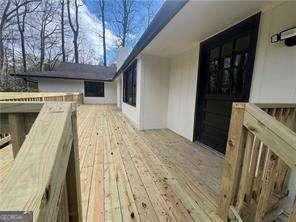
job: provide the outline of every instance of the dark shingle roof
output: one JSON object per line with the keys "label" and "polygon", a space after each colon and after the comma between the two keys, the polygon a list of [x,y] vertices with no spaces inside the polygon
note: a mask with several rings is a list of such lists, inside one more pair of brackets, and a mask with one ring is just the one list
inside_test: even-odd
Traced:
{"label": "dark shingle roof", "polygon": [[99,65],[94,65],[82,64],[63,62],[58,65],[51,71],[46,71],[40,72],[42,71],[30,72],[26,73],[16,74],[16,76],[27,77],[50,78],[73,79],[83,80],[106,81],[112,81],[112,80],[116,73],[116,67],[114,66],[107,67]]}
{"label": "dark shingle roof", "polygon": [[157,35],[170,21],[183,7],[189,0],[166,0],[148,27],[134,47],[122,66],[121,66],[117,72],[115,77],[114,78],[129,66],[140,52],[154,39]]}

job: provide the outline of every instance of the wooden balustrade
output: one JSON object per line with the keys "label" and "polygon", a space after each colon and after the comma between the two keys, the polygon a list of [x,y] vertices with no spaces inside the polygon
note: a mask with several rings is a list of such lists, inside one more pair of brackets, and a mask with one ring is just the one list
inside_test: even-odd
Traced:
{"label": "wooden balustrade", "polygon": [[0,149],[6,146],[8,145],[6,144],[9,144],[11,140],[11,137],[9,133],[0,133]]}
{"label": "wooden balustrade", "polygon": [[4,93],[0,93],[0,101],[72,101],[77,103],[78,104],[82,104],[83,102],[83,94],[81,93],[18,93],[2,92]]}
{"label": "wooden balustrade", "polygon": [[[13,129],[10,133],[12,140],[19,138],[24,141],[19,141],[11,144],[19,146],[15,151],[15,158],[11,168],[1,184],[0,191],[0,211],[33,211],[33,221],[82,221],[80,178],[78,156],[77,128],[76,119],[76,107],[75,103],[67,102],[5,102],[0,102],[0,111],[1,117],[5,117],[9,119],[8,123],[9,129]],[[31,121],[28,120],[27,116],[31,116]],[[34,115],[38,112],[38,116]]]}
{"label": "wooden balustrade", "polygon": [[[296,169],[296,104],[250,104],[234,103],[233,107],[228,138],[224,170],[221,181],[221,191],[219,201],[219,214],[225,222],[229,219],[235,221],[272,221],[279,212],[283,202],[288,194],[287,183],[289,171]],[[290,221],[295,221],[295,214],[296,208],[295,204],[290,214]]]}
{"label": "wooden balustrade", "polygon": [[[0,117],[0,121],[2,121],[0,125],[0,134],[8,134],[9,137],[1,139],[0,144],[0,149],[12,142],[13,146],[13,152],[15,155],[18,151],[24,139],[24,134],[22,127],[23,126],[22,122],[30,119],[30,115],[25,114],[21,114],[20,112],[28,113],[32,112],[32,108],[35,109],[39,109],[40,104],[31,104],[33,107],[26,106],[25,104],[21,104],[15,103],[17,104],[9,104],[4,107],[0,107],[0,113],[4,111],[8,111],[7,108],[13,109],[17,107],[19,110],[17,111],[18,113],[10,113],[7,123],[4,122],[5,118]],[[68,101],[75,102],[78,104],[83,104],[83,93],[31,93],[9,92],[0,92],[0,101],[12,101],[33,102],[56,101]],[[14,130],[13,137],[9,136],[9,132]],[[35,120],[36,116],[31,117],[31,119]],[[8,130],[8,123],[10,127]],[[30,129],[30,126],[26,127]]]}

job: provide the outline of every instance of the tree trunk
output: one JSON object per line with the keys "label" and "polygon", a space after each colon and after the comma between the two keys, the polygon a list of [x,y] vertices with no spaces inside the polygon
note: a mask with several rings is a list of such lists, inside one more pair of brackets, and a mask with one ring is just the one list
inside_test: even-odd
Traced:
{"label": "tree trunk", "polygon": [[74,32],[74,41],[73,39],[74,47],[74,51],[75,63],[79,63],[79,59],[78,44],[78,32]]}
{"label": "tree trunk", "polygon": [[62,48],[62,61],[65,62],[66,60],[65,44],[65,40],[64,27],[64,4],[65,6],[64,0],[62,0],[61,3],[61,8],[62,6],[61,11],[61,32]]}
{"label": "tree trunk", "polygon": [[101,13],[102,26],[103,30],[101,31],[103,31],[102,35],[103,45],[103,63],[105,67],[107,65],[106,52],[106,37],[105,20],[105,0],[100,0],[99,4]]}
{"label": "tree trunk", "polygon": [[42,33],[41,34],[40,38],[41,36],[40,42],[41,40],[40,45],[40,71],[44,71],[44,67],[45,51],[45,46],[44,37]]}
{"label": "tree trunk", "polygon": [[26,72],[27,72],[26,56],[25,42],[24,33],[23,31],[20,31],[21,43],[22,59],[23,67],[23,71]]}
{"label": "tree trunk", "polygon": [[25,22],[27,10],[27,5],[25,5],[25,8],[21,18],[21,21],[20,18],[19,9],[16,10],[17,20],[17,24],[20,35],[21,45],[22,56],[23,70],[26,74],[27,70],[26,57],[25,40],[25,35],[24,37],[25,29]]}
{"label": "tree trunk", "polygon": [[128,20],[129,14],[127,6],[127,0],[123,0],[123,30],[122,41],[122,45],[120,46],[125,47],[126,45],[126,39],[128,24]]}
{"label": "tree trunk", "polygon": [[70,11],[70,0],[67,0],[67,5],[68,17],[69,23],[73,33],[74,39],[73,38],[74,50],[74,55],[75,63],[79,63],[79,59],[78,42],[79,27],[78,16],[78,8],[79,6],[77,0],[75,0],[75,28],[72,21]]}
{"label": "tree trunk", "polygon": [[106,42],[105,27],[105,20],[102,21],[104,21],[103,24],[103,61],[105,67],[107,65],[106,50]]}
{"label": "tree trunk", "polygon": [[0,26],[0,72],[3,73],[4,73],[4,43],[3,34],[4,28],[6,24],[7,20],[7,17],[8,11],[10,7],[11,1],[7,1],[7,3],[4,9],[1,17]]}
{"label": "tree trunk", "polygon": [[3,71],[4,65],[4,47],[2,34],[2,30],[0,30],[0,72],[3,73],[4,69]]}
{"label": "tree trunk", "polygon": [[12,55],[13,69],[13,73],[16,74],[16,68],[15,53],[15,47],[13,42],[12,45]]}

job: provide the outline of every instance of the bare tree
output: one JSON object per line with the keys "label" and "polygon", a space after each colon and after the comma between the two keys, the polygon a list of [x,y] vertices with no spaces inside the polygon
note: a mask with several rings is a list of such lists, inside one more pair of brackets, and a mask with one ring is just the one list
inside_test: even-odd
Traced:
{"label": "bare tree", "polygon": [[62,57],[62,61],[64,62],[66,61],[66,57],[65,42],[65,28],[64,15],[65,1],[63,0],[60,1],[61,7],[61,41]]}
{"label": "bare tree", "polygon": [[9,26],[11,21],[15,18],[17,10],[27,5],[28,3],[36,1],[37,0],[27,0],[23,2],[19,3],[18,1],[8,0],[3,0],[1,3],[1,8],[2,8],[0,16],[0,68],[1,72],[3,72],[4,66],[4,40],[5,42],[4,33],[5,29]]}
{"label": "bare tree", "polygon": [[71,17],[70,4],[70,0],[67,0],[67,4],[68,18],[71,29],[73,33],[73,39],[74,49],[74,53],[75,63],[79,63],[79,55],[78,44],[79,26],[78,11],[79,5],[77,1],[79,0],[74,0],[75,20],[74,18],[75,22],[74,24]]}
{"label": "bare tree", "polygon": [[10,45],[12,56],[11,54],[12,64],[12,71],[15,75],[16,71],[16,66],[15,51],[15,44],[14,31],[12,28],[9,32],[10,38]]}
{"label": "bare tree", "polygon": [[27,72],[26,54],[25,39],[25,26],[26,18],[28,11],[28,5],[26,0],[25,3],[24,8],[21,12],[19,7],[16,11],[17,19],[17,24],[18,30],[20,34],[21,46],[22,57],[23,71],[26,72]]}
{"label": "bare tree", "polygon": [[[56,31],[58,27],[58,24],[54,21],[56,10],[57,9],[54,1],[50,0],[44,0],[42,3],[41,10],[41,14],[40,23],[41,21],[40,28],[40,71],[44,71],[45,59],[46,42]],[[48,26],[49,27],[51,28],[49,30]]]}
{"label": "bare tree", "polygon": [[146,29],[150,24],[151,22],[155,12],[153,8],[153,6],[154,0],[145,0],[145,4],[144,5],[146,9],[146,13],[147,13],[145,17],[146,17]]}
{"label": "bare tree", "polygon": [[116,0],[118,1],[114,1],[112,6],[113,10],[113,17],[114,19],[113,24],[118,37],[119,37],[119,46],[124,47],[125,47],[131,35],[134,31],[134,22],[133,18],[135,14],[136,10],[136,1],[134,0]]}
{"label": "bare tree", "polygon": [[106,26],[105,19],[105,0],[99,0],[99,4],[100,16],[102,24],[102,34],[101,38],[102,36],[103,46],[103,63],[105,67],[107,65],[106,52],[107,54],[106,49],[106,29],[105,24]]}

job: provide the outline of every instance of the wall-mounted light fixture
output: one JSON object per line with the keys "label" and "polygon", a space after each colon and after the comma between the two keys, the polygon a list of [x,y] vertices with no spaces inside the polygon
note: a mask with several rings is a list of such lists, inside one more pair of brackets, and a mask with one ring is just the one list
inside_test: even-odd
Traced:
{"label": "wall-mounted light fixture", "polygon": [[282,31],[279,33],[272,36],[271,37],[271,43],[276,43],[280,41],[284,41],[285,45],[288,46],[295,46],[296,44],[296,27],[295,27]]}

